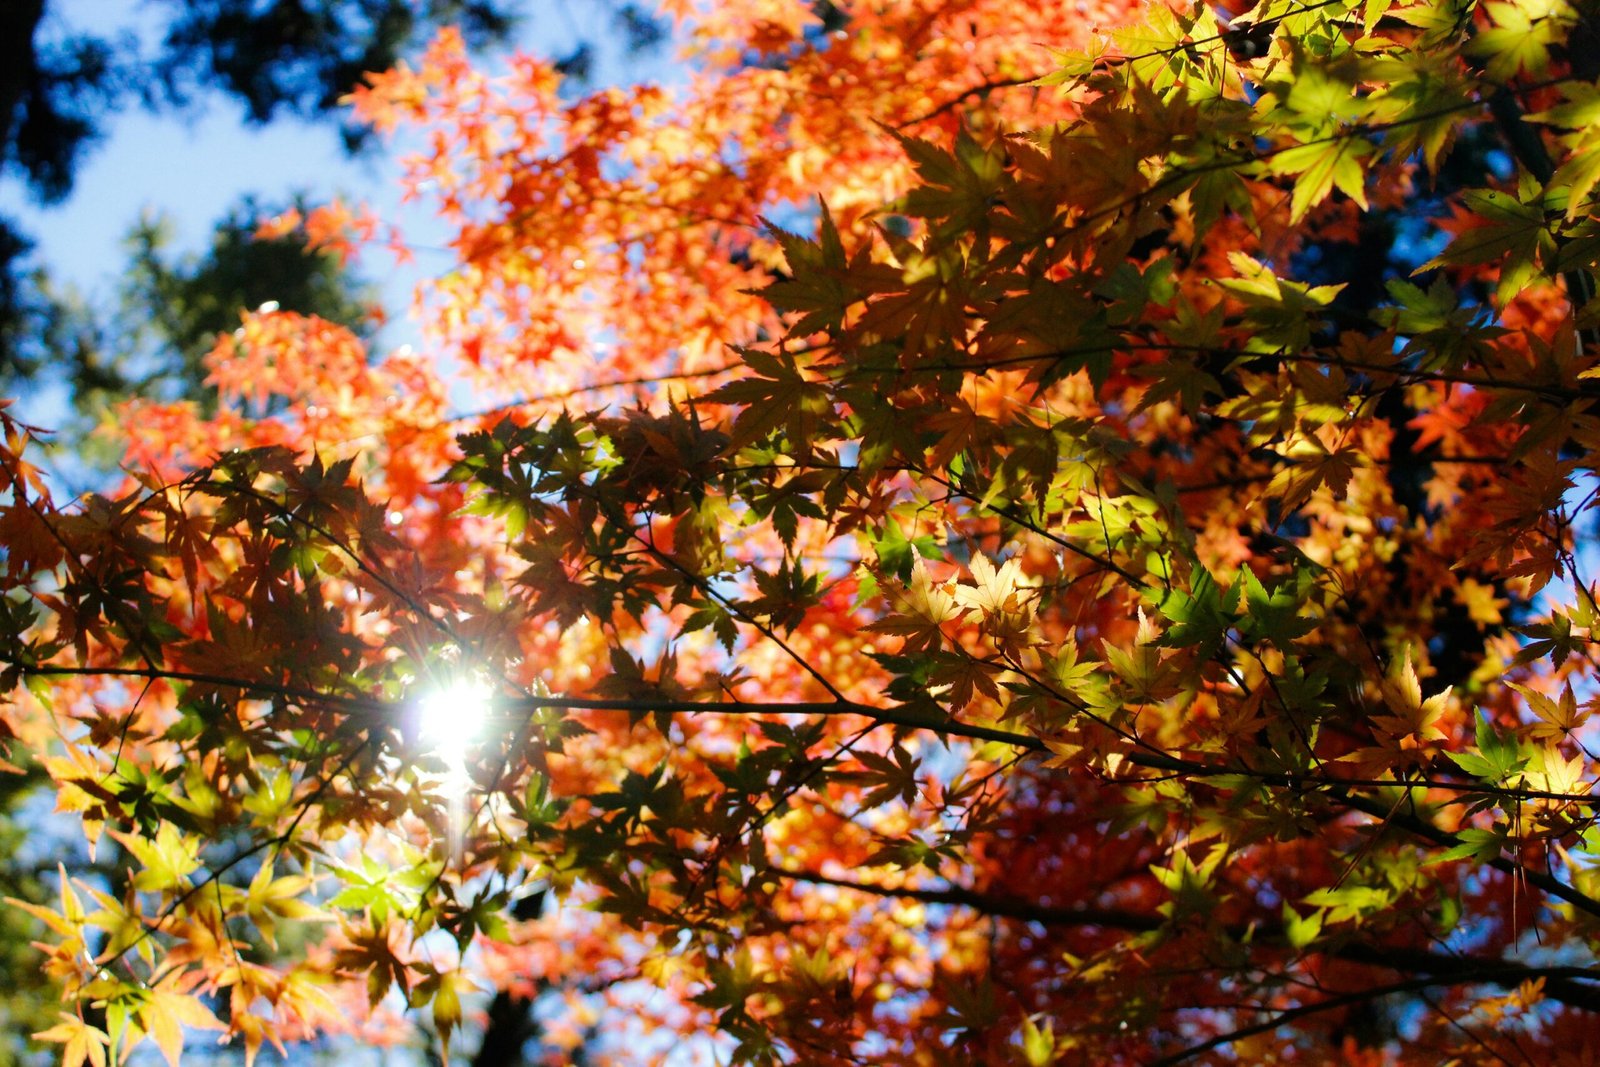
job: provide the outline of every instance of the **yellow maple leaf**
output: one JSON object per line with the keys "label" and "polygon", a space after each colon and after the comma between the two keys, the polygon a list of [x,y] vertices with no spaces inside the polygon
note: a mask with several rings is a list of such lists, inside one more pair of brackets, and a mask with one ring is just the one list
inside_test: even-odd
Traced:
{"label": "yellow maple leaf", "polygon": [[1536,690],[1508,681],[1509,687],[1524,696],[1537,721],[1527,726],[1528,736],[1536,739],[1558,742],[1588,721],[1590,714],[1587,704],[1580,709],[1570,684],[1566,685],[1559,700],[1554,700]]}
{"label": "yellow maple leaf", "polygon": [[95,1067],[106,1067],[106,1049],[110,1042],[106,1034],[76,1017],[65,1013],[58,1013],[62,1021],[52,1028],[31,1035],[34,1040],[62,1044],[62,1067],[79,1067],[87,1061]]}
{"label": "yellow maple leaf", "polygon": [[1391,716],[1375,716],[1372,722],[1404,748],[1445,739],[1446,734],[1437,724],[1447,709],[1451,692],[1449,688],[1424,700],[1409,650],[1407,650],[1399,667],[1382,684],[1381,691]]}
{"label": "yellow maple leaf", "polygon": [[1018,587],[1022,576],[1020,561],[1014,557],[1004,562],[997,570],[985,556],[975,555],[970,564],[973,586],[958,585],[953,592],[957,603],[979,613],[986,631],[1001,641],[1012,640],[1026,633],[1032,622],[1032,590]]}
{"label": "yellow maple leaf", "polygon": [[1278,471],[1263,493],[1264,498],[1278,498],[1285,513],[1294,511],[1307,502],[1317,489],[1327,485],[1336,500],[1343,500],[1355,470],[1369,465],[1370,461],[1337,425],[1330,423],[1322,426],[1312,433],[1295,433],[1277,450],[1289,463]]}
{"label": "yellow maple leaf", "polygon": [[1499,625],[1503,620],[1502,610],[1510,601],[1496,596],[1493,586],[1470,578],[1464,578],[1458,584],[1456,591],[1456,599],[1467,609],[1469,617],[1475,622],[1485,626]]}
{"label": "yellow maple leaf", "polygon": [[174,973],[151,990],[149,997],[138,1011],[141,1026],[157,1044],[170,1067],[179,1067],[184,1040],[183,1027],[212,1030],[225,1030],[225,1026],[195,995],[182,991],[179,985],[182,976]]}
{"label": "yellow maple leaf", "polygon": [[893,598],[897,611],[867,625],[869,631],[903,636],[906,640],[905,649],[909,651],[938,649],[944,639],[940,624],[955,618],[960,612],[946,583],[936,583],[930,578],[922,558],[917,558],[913,565],[910,585],[900,590]]}
{"label": "yellow maple leaf", "polygon": [[936,583],[931,580],[923,560],[919,556],[913,563],[911,581],[904,598],[907,611],[937,625],[956,616],[955,599],[944,583]]}
{"label": "yellow maple leaf", "polygon": [[1343,761],[1356,763],[1366,773],[1381,773],[1399,766],[1411,766],[1424,762],[1429,746],[1448,737],[1439,724],[1450,707],[1452,688],[1447,689],[1425,699],[1408,649],[1402,660],[1391,668],[1390,676],[1381,683],[1380,691],[1389,715],[1373,715],[1370,720],[1376,744],[1361,748],[1342,757]]}
{"label": "yellow maple leaf", "polygon": [[[1552,745],[1546,745],[1523,776],[1526,786],[1532,790],[1585,799],[1590,789],[1583,781],[1586,760],[1581,754],[1567,759]],[[1535,806],[1559,812],[1569,806],[1572,801],[1543,798],[1530,801]]]}

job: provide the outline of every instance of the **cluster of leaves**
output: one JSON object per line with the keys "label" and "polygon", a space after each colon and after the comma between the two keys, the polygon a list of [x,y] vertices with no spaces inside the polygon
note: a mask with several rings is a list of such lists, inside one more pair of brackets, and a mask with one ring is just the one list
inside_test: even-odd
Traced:
{"label": "cluster of leaves", "polygon": [[[752,1062],[1161,1062],[1337,1055],[1343,1062],[1496,1062],[1581,1048],[1600,998],[1596,985],[1595,596],[1576,534],[1596,497],[1596,261],[1593,12],[1552,0],[1464,4],[1267,0],[1226,22],[1209,6],[1159,7],[1103,38],[1051,4],[838,4],[824,23],[806,4],[753,0],[676,14],[699,76],[676,95],[652,86],[565,98],[554,65],[523,57],[498,81],[472,69],[447,35],[419,66],[375,78],[357,106],[379,126],[421,122],[434,134],[412,177],[456,229],[460,266],[420,300],[432,344],[456,357],[489,411],[448,420],[445,370],[406,350],[372,362],[352,334],[306,316],[261,311],[210,355],[223,407],[140,405],[123,426],[137,480],[122,494],[58,507],[26,464],[31,430],[7,418],[0,476],[7,590],[0,640],[6,731],[55,778],[62,805],[135,861],[119,891],[62,878],[45,952],[74,1009],[45,1038],[96,1064],[149,1035],[175,1060],[180,1025],[221,1027],[249,1048],[410,1006],[449,1040],[482,978],[544,1001],[575,1043],[600,1012],[630,1063],[658,1048]],[[491,718],[454,767],[410,717],[428,690],[487,686]],[[1344,248],[1363,250],[1373,277],[1336,271]]]}

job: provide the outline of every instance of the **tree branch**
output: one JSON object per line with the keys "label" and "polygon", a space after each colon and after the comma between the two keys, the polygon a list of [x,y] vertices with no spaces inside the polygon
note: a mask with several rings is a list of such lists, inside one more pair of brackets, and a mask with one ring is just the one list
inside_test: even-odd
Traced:
{"label": "tree branch", "polygon": [[[1428,975],[1389,985],[1334,996],[1324,1000],[1279,1012],[1263,1022],[1233,1030],[1152,1061],[1145,1067],[1170,1067],[1247,1037],[1271,1031],[1303,1017],[1370,1002],[1391,995],[1416,991],[1437,986],[1475,983],[1498,984],[1506,977],[1502,967],[1488,966],[1480,970],[1466,970],[1454,976]],[[1539,978],[1594,978],[1594,973],[1585,967],[1559,967],[1537,968]]]}
{"label": "tree branch", "polygon": [[[1548,996],[1569,1006],[1587,1012],[1600,1013],[1600,987],[1585,984],[1580,977],[1600,981],[1600,971],[1573,967],[1553,969],[1582,973],[1553,975],[1552,968],[1535,966],[1511,960],[1444,954],[1423,949],[1356,943],[1313,948],[1316,953],[1408,974],[1434,976],[1440,985],[1482,982],[1509,988],[1544,977]],[[935,889],[887,886],[824,875],[817,872],[775,867],[772,871],[792,881],[836,887],[883,898],[914,900],[920,903],[964,907],[987,915],[1050,926],[1069,928],[1096,927],[1141,933],[1162,929],[1169,924],[1159,915],[1120,909],[1055,906],[958,887]],[[1238,941],[1249,935],[1254,943],[1279,941],[1285,935],[1281,926],[1256,924],[1226,926],[1227,935]]]}
{"label": "tree branch", "polygon": [[[1282,788],[1319,791],[1337,803],[1447,849],[1462,844],[1457,836],[1418,816],[1397,811],[1382,800],[1353,792],[1360,788],[1383,789],[1431,788],[1451,790],[1465,795],[1488,794],[1523,800],[1548,800],[1600,806],[1600,798],[1589,794],[1562,794],[1435,780],[1405,782],[1369,779],[1340,779],[1296,772],[1262,771],[1246,767],[1216,766],[1154,750],[1137,749],[1124,755],[1130,764],[1187,778],[1245,777]],[[744,716],[765,714],[858,715],[882,724],[927,730],[940,735],[1011,745],[1040,754],[1050,750],[1042,738],[949,719],[938,721],[904,706],[879,707],[845,701],[742,703],[728,701],[623,699],[530,696],[501,702],[502,707],[527,713],[537,708],[719,714]],[[165,677],[227,685],[260,692],[275,692],[275,686],[208,675],[134,668],[46,667],[18,667],[23,675],[95,675],[115,677]],[[1489,866],[1567,902],[1587,914],[1600,919],[1600,902],[1551,876],[1501,855],[1486,861]],[[382,714],[387,720],[393,704],[285,689],[284,695],[296,700],[311,699],[345,706],[350,713]],[[1120,784],[1137,785],[1137,778]]]}

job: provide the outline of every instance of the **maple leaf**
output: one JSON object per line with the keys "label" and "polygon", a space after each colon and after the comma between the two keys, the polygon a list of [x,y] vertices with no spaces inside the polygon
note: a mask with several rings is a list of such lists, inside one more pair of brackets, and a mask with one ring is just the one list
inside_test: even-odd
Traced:
{"label": "maple leaf", "polygon": [[958,398],[950,409],[939,413],[930,418],[926,425],[928,430],[939,433],[939,438],[929,450],[926,461],[929,466],[936,469],[945,467],[953,457],[967,448],[982,433],[986,423],[971,407]]}
{"label": "maple leaf", "polygon": [[862,783],[874,787],[859,800],[862,808],[873,808],[897,797],[908,806],[915,801],[918,790],[917,775],[919,761],[901,746],[895,745],[887,756],[864,750],[856,753],[856,758],[866,769],[861,775]]}
{"label": "maple leaf", "polygon": [[751,351],[745,354],[746,364],[760,376],[730,382],[705,397],[710,402],[744,405],[730,432],[730,447],[738,447],[759,441],[780,428],[786,429],[791,441],[797,443],[809,442],[816,438],[825,418],[833,409],[826,390],[803,375],[792,357]]}
{"label": "maple leaf", "polygon": [[1443,266],[1499,262],[1499,281],[1495,294],[1502,303],[1511,300],[1538,275],[1540,256],[1554,256],[1556,247],[1539,193],[1525,188],[1520,196],[1496,190],[1475,190],[1464,194],[1451,228],[1457,234],[1444,251],[1418,268],[1419,273]]}
{"label": "maple leaf", "polygon": [[1234,612],[1240,589],[1246,587],[1242,582],[1223,593],[1208,570],[1198,567],[1188,592],[1175,588],[1163,598],[1159,606],[1162,614],[1174,624],[1161,639],[1162,644],[1177,647],[1195,647],[1199,655],[1210,657],[1222,643],[1226,631],[1235,624]]}
{"label": "maple leaf", "polygon": [[1425,762],[1429,751],[1448,736],[1440,724],[1452,706],[1452,690],[1448,688],[1424,700],[1409,648],[1400,659],[1393,663],[1389,673],[1379,687],[1388,715],[1374,715],[1370,720],[1379,744],[1354,751],[1341,758],[1358,763],[1365,772],[1376,773]]}
{"label": "maple leaf", "polygon": [[200,840],[186,837],[172,822],[164,822],[159,826],[154,842],[136,835],[113,831],[109,833],[140,861],[142,869],[133,876],[133,886],[142,891],[157,891],[178,888],[187,885],[187,876],[199,866]]}
{"label": "maple leaf", "polygon": [[986,556],[974,555],[970,567],[973,585],[957,585],[952,592],[959,606],[975,611],[979,616],[987,632],[1004,642],[1023,637],[1031,626],[1033,591],[1019,584],[1022,575],[1020,561],[1015,558],[1007,559],[997,570]]}
{"label": "maple leaf", "polygon": [[1106,640],[1101,641],[1107,664],[1126,688],[1125,699],[1135,703],[1153,703],[1166,699],[1176,691],[1178,680],[1172,650],[1161,647],[1163,635],[1155,621],[1146,615],[1142,607],[1137,610],[1138,626],[1133,647],[1125,648]]}
{"label": "maple leaf", "polygon": [[841,327],[846,309],[860,297],[849,280],[851,274],[840,237],[832,216],[825,203],[820,205],[821,221],[818,241],[811,242],[768,223],[769,232],[778,239],[794,278],[773,282],[763,292],[763,297],[778,308],[805,312],[791,327],[792,335],[800,337],[825,329]]}
{"label": "maple leaf", "polygon": [[449,1048],[451,1036],[463,1019],[462,995],[472,993],[479,988],[468,972],[458,969],[432,975],[410,991],[410,1002],[414,1008],[431,1003],[431,1014],[435,1028],[440,1036],[445,1062],[449,1063]]}
{"label": "maple leaf", "polygon": [[47,1030],[31,1034],[34,1040],[62,1044],[62,1067],[81,1067],[86,1062],[95,1067],[106,1067],[109,1038],[102,1030],[88,1024],[78,1017],[60,1012],[61,1022]]}
{"label": "maple leaf", "polygon": [[183,1027],[207,1030],[226,1030],[225,1026],[204,1004],[199,998],[186,990],[192,980],[174,971],[153,987],[137,1013],[142,1027],[157,1045],[170,1067],[178,1067],[184,1043]]}
{"label": "maple leaf", "polygon": [[1456,596],[1467,609],[1470,618],[1481,625],[1488,626],[1499,625],[1502,621],[1502,610],[1509,603],[1504,599],[1496,596],[1494,588],[1471,578],[1465,578],[1458,584]]}
{"label": "maple leaf", "polygon": [[1553,744],[1547,744],[1536,750],[1523,778],[1532,789],[1572,799],[1530,798],[1529,802],[1547,819],[1560,819],[1576,805],[1586,803],[1593,785],[1592,781],[1584,781],[1589,775],[1587,762],[1582,754],[1565,757]]}
{"label": "maple leaf", "polygon": [[235,1007],[229,1015],[230,1035],[238,1035],[243,1039],[246,1067],[253,1067],[263,1045],[270,1042],[281,1056],[287,1056],[287,1050],[279,1037],[273,1021]]}
{"label": "maple leaf", "polygon": [[870,631],[898,635],[906,637],[905,649],[912,652],[937,649],[944,640],[942,625],[957,618],[962,612],[955,602],[959,592],[953,592],[947,583],[934,583],[923,559],[917,557],[911,565],[910,584],[899,590],[894,599],[900,610],[873,621],[864,628]]}
{"label": "maple leaf", "polygon": [[928,692],[957,712],[967,707],[978,693],[992,700],[999,700],[1000,689],[997,679],[999,671],[996,665],[967,655],[935,654],[932,659],[927,684]]}
{"label": "maple leaf", "polygon": [[1494,23],[1493,27],[1480,32],[1467,44],[1466,53],[1486,60],[1485,71],[1490,78],[1503,83],[1522,72],[1537,76],[1546,70],[1551,48],[1561,40],[1563,24],[1573,17],[1571,10],[1557,0],[1534,0],[1534,2],[1492,2],[1484,5]]}
{"label": "maple leaf", "polygon": [[1383,684],[1381,690],[1386,706],[1393,712],[1392,716],[1375,718],[1374,722],[1396,739],[1414,739],[1418,743],[1444,739],[1445,735],[1437,723],[1447,709],[1450,696],[1449,688],[1424,700],[1409,648],[1400,662]]}
{"label": "maple leaf", "polygon": [[248,886],[244,901],[244,910],[269,947],[275,948],[275,917],[296,920],[327,920],[332,918],[320,909],[302,899],[312,887],[314,880],[304,875],[290,875],[274,879],[274,863],[270,860],[260,866]]}
{"label": "maple leaf", "polygon": [[1467,772],[1492,783],[1502,782],[1524,767],[1528,761],[1525,750],[1518,743],[1514,735],[1499,733],[1480,715],[1477,720],[1474,749],[1449,753],[1450,759]]}
{"label": "maple leaf", "polygon": [[1579,217],[1596,184],[1600,182],[1600,143],[1596,140],[1594,132],[1600,120],[1600,93],[1593,85],[1580,82],[1563,82],[1558,88],[1566,102],[1541,112],[1528,115],[1527,121],[1545,123],[1575,131],[1562,138],[1572,149],[1570,157],[1563,161],[1548,183],[1552,189],[1566,188],[1568,201],[1566,216],[1569,220]]}
{"label": "maple leaf", "polygon": [[1293,436],[1281,447],[1281,454],[1291,462],[1276,473],[1263,494],[1278,497],[1285,513],[1296,511],[1320,488],[1327,486],[1336,499],[1343,499],[1354,471],[1370,462],[1337,426],[1330,424],[1319,428],[1315,433]]}
{"label": "maple leaf", "polygon": [[22,504],[0,505],[0,538],[7,547],[6,565],[7,573],[15,578],[51,569],[62,560],[64,548],[49,524],[33,507]]}
{"label": "maple leaf", "polygon": [[149,961],[153,955],[153,947],[149,946],[142,912],[138,904],[137,892],[130,883],[122,901],[91,887],[87,890],[100,906],[98,910],[88,915],[85,920],[86,924],[100,930],[105,936],[99,959],[105,961],[116,959],[131,947],[137,945],[143,958]]}
{"label": "maple leaf", "polygon": [[938,221],[940,233],[966,233],[985,223],[989,208],[988,200],[998,189],[1004,173],[1002,165],[1003,156],[998,146],[985,148],[964,131],[957,137],[953,151],[947,152],[928,142],[892,131],[915,166],[921,182],[905,199],[902,206],[906,214]]}
{"label": "maple leaf", "polygon": [[1295,221],[1302,219],[1313,207],[1321,203],[1335,186],[1362,206],[1366,206],[1365,184],[1367,176],[1367,161],[1373,151],[1367,143],[1341,138],[1289,148],[1273,157],[1269,168],[1275,173],[1296,175],[1291,202],[1291,218]]}
{"label": "maple leaf", "polygon": [[64,866],[57,866],[61,878],[59,892],[60,910],[52,910],[44,906],[12,898],[7,898],[8,903],[27,911],[43,921],[59,934],[77,936],[85,922],[85,914],[81,901],[71,883],[66,877]]}
{"label": "maple leaf", "polygon": [[1536,740],[1558,742],[1565,739],[1586,723],[1590,716],[1590,708],[1586,705],[1580,709],[1570,683],[1565,684],[1559,698],[1555,700],[1534,689],[1508,681],[1507,686],[1524,696],[1537,721],[1527,727],[1528,736]]}
{"label": "maple leaf", "polygon": [[1256,576],[1252,568],[1246,567],[1240,570],[1238,581],[1248,615],[1244,622],[1249,633],[1256,638],[1270,641],[1286,652],[1293,640],[1310,632],[1315,628],[1315,620],[1306,617],[1304,599],[1314,580],[1308,567],[1297,567],[1293,582],[1285,582],[1269,591]]}
{"label": "maple leaf", "polygon": [[376,1006],[392,987],[398,986],[402,993],[409,995],[412,973],[408,964],[398,953],[392,941],[397,929],[390,924],[382,921],[375,924],[348,926],[342,931],[348,944],[336,952],[335,963],[340,969],[359,974],[365,974],[369,1004]]}

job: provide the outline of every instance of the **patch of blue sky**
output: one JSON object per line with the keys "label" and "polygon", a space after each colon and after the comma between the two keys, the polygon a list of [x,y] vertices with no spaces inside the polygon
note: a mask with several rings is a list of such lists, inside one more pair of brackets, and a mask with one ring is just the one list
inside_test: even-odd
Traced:
{"label": "patch of blue sky", "polygon": [[[403,314],[417,285],[450,272],[455,258],[446,245],[448,231],[431,215],[425,198],[404,202],[400,158],[420,146],[401,137],[353,158],[344,152],[335,122],[280,117],[264,127],[247,124],[241,104],[218,94],[186,112],[127,110],[105,116],[100,139],[83,154],[71,196],[57,205],[40,205],[17,180],[0,182],[0,213],[13,217],[36,242],[34,261],[91,303],[104,306],[115,299],[118,273],[127,260],[126,237],[142,216],[165,215],[174,223],[175,253],[198,252],[207,245],[213,225],[248,195],[265,207],[283,206],[298,196],[315,205],[337,198],[368,205],[379,218],[400,224],[416,257],[410,265],[394,265],[376,250],[359,267],[378,286],[380,302],[392,315],[377,348],[420,341]],[[676,83],[687,77],[668,47],[647,55],[626,56],[611,24],[609,7],[568,1],[530,3],[525,7],[514,47],[535,55],[560,56],[586,41],[597,42],[592,84]],[[85,0],[52,0],[44,31],[47,39],[62,40],[86,31],[153,53],[161,33],[164,17],[159,5]],[[64,389],[46,386],[24,400],[22,416],[47,426],[64,422],[67,413]],[[480,57],[479,62],[492,72],[504,69],[504,54]]]}

